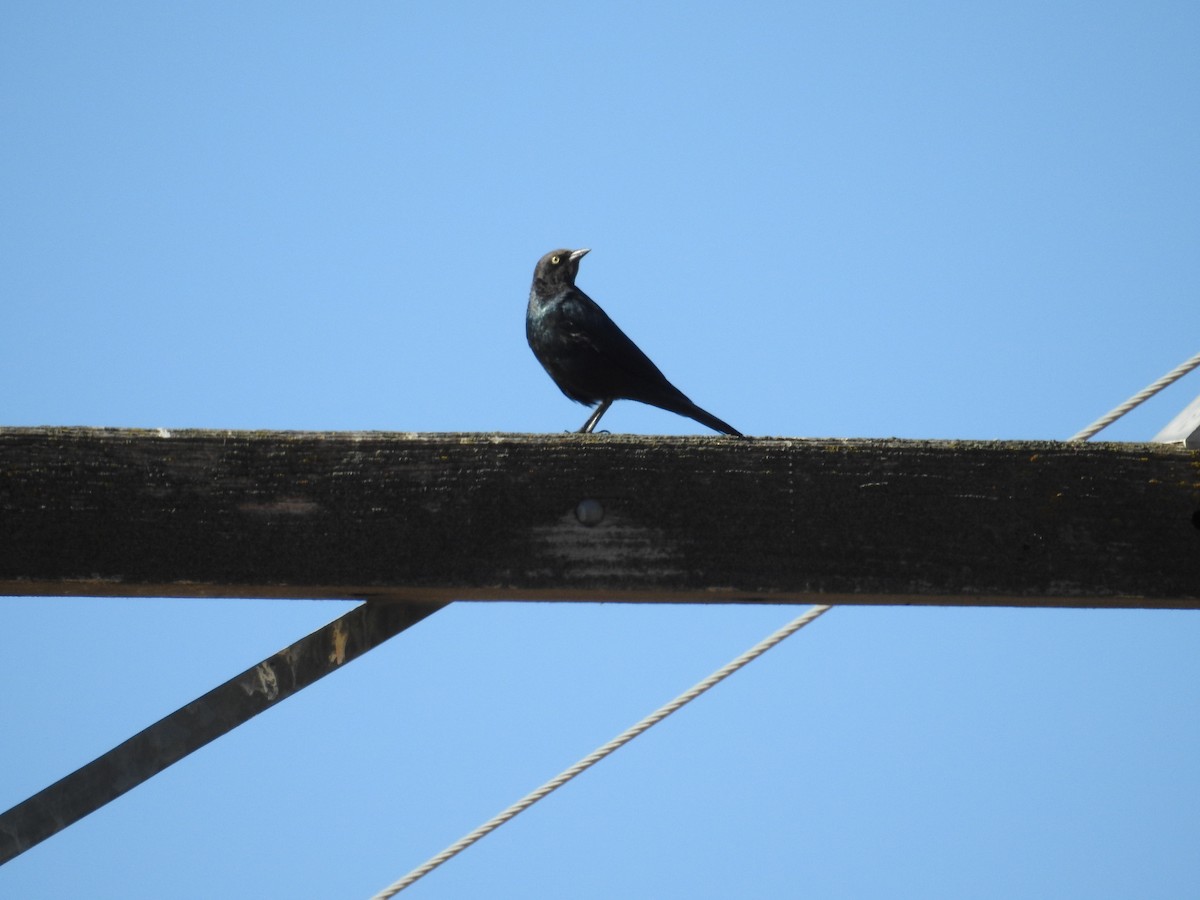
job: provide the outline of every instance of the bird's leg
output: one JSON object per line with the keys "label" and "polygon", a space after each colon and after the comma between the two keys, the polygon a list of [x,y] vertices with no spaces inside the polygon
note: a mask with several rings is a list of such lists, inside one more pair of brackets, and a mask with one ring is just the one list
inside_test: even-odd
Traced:
{"label": "bird's leg", "polygon": [[613,399],[607,399],[601,401],[578,433],[591,433],[603,415],[613,403]]}

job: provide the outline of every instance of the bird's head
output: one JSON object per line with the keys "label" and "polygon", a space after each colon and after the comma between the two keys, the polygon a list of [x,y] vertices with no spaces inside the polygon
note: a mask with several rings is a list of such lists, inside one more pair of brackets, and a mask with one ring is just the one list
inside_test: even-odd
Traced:
{"label": "bird's head", "polygon": [[560,285],[573,285],[579,268],[579,262],[590,250],[586,248],[576,250],[560,249],[552,251],[541,258],[535,268],[534,283],[549,288]]}

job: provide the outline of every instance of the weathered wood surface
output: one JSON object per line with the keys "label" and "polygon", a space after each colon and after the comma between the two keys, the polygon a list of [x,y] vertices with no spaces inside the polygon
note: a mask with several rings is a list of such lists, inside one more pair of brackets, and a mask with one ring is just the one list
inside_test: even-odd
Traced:
{"label": "weathered wood surface", "polygon": [[1162,445],[696,438],[586,435],[216,432],[46,428],[0,430],[0,593],[15,595],[349,597],[777,602],[978,604],[1200,608],[1200,452]]}

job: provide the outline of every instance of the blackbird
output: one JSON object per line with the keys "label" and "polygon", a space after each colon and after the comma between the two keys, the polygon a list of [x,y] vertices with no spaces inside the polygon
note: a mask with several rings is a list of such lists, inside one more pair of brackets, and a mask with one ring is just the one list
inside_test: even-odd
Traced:
{"label": "blackbird", "polygon": [[739,431],[696,405],[675,386],[591,298],[574,284],[580,260],[590,249],[558,249],[544,255],[536,265],[530,294],[526,322],[527,341],[536,357],[566,396],[595,409],[579,432],[590,433],[615,399],[635,400],[689,417],[723,434],[742,437]]}

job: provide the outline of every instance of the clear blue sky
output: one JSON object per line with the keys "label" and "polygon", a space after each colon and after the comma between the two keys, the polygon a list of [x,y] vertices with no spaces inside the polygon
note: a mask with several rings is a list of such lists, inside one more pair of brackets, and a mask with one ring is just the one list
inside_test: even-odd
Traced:
{"label": "clear blue sky", "polygon": [[[526,348],[522,320],[533,263],[549,248],[591,246],[578,280],[689,396],[750,435],[1063,439],[1200,348],[1200,6],[1193,3],[455,4],[42,3],[8,1],[0,12],[0,422],[16,425],[557,432],[580,426],[587,412],[560,395]],[[1200,613],[840,608],[413,888],[405,897],[1175,898],[1200,895]],[[456,604],[0,869],[0,896],[16,898],[367,897],[797,614],[796,609]],[[334,602],[0,599],[0,809],[15,803],[348,608]],[[1200,390],[1195,374],[1105,433],[1114,440],[1147,440]],[[701,433],[700,425],[656,410],[619,402],[603,421],[614,432]]]}

